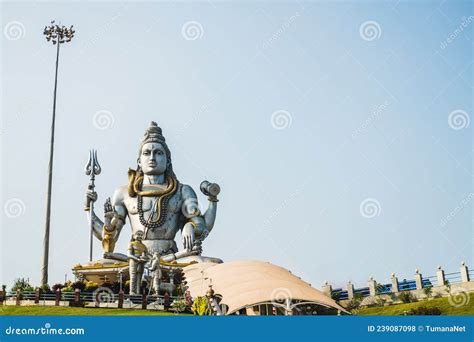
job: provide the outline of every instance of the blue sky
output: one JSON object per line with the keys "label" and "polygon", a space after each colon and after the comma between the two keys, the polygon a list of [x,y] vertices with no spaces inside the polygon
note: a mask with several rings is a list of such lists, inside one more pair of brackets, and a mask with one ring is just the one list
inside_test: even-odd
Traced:
{"label": "blue sky", "polygon": [[[103,171],[97,178],[98,208],[117,186],[127,183],[127,167],[135,167],[139,139],[152,119],[161,126],[172,153],[174,168],[179,180],[197,189],[203,179],[218,182],[222,189],[215,228],[204,244],[204,254],[228,260],[259,259],[282,265],[319,288],[326,279],[338,286],[350,281],[363,287],[370,275],[383,283],[393,271],[401,278],[411,278],[416,267],[425,275],[434,275],[437,265],[456,272],[462,260],[474,268],[472,217],[472,166],[473,12],[472,3],[456,1],[366,2],[229,2],[207,1],[199,2],[68,2],[2,2],[2,210],[0,282],[10,286],[17,276],[29,277],[34,284],[39,283],[45,213],[47,174],[55,50],[41,33],[53,18],[65,25],[75,24],[75,40],[61,47],[59,74],[51,232],[50,283],[61,282],[74,264],[88,260],[88,225],[82,208],[88,180],[83,171],[90,147],[96,148]],[[129,226],[125,228],[116,251],[126,250]],[[95,258],[100,257],[100,243],[95,242]],[[204,195],[199,198],[204,209],[207,205]]]}

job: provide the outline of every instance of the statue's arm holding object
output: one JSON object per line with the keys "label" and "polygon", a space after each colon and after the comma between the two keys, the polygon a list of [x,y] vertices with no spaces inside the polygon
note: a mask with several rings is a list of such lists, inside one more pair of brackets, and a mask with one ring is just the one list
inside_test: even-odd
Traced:
{"label": "statue's arm holding object", "polygon": [[87,216],[88,221],[90,222],[91,218],[91,214],[92,215],[93,229],[93,233],[95,237],[99,240],[102,240],[102,229],[104,225],[104,223],[96,216],[95,212],[90,210],[91,206],[91,202],[92,203],[96,201],[98,196],[96,192],[92,190],[87,190],[86,193],[86,200],[85,209]]}
{"label": "statue's arm holding object", "polygon": [[220,189],[217,184],[204,181],[201,185],[201,191],[208,196],[209,205],[204,215],[201,214],[198,204],[198,200],[196,194],[192,188],[187,185],[183,185],[181,190],[182,200],[183,198],[182,212],[187,220],[182,229],[182,235],[183,245],[186,251],[196,250],[200,255],[201,251],[201,242],[207,237],[214,225],[216,216],[218,199],[217,199]]}
{"label": "statue's arm holding object", "polygon": [[92,190],[87,190],[86,195],[86,202],[85,211],[86,211],[88,220],[90,220],[92,214],[93,230],[94,236],[99,240],[103,241],[104,227],[107,227],[106,231],[108,231],[108,236],[112,238],[114,242],[118,240],[121,231],[125,223],[125,218],[127,214],[126,208],[123,204],[123,195],[121,189],[117,189],[113,195],[112,200],[108,199],[104,205],[105,217],[105,223],[95,214],[94,210],[90,211],[90,203],[96,201],[98,196],[96,192]]}

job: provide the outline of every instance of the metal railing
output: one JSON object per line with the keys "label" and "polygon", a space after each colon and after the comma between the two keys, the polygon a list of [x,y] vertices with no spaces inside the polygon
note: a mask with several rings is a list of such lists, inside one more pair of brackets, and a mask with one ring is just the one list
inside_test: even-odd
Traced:
{"label": "metal railing", "polygon": [[[80,301],[86,303],[118,303],[119,299],[119,294],[110,292],[105,292],[102,294],[95,292],[80,292],[79,297]],[[164,295],[160,295],[157,296],[153,295],[142,296],[144,295],[136,295],[124,294],[124,304],[143,304],[143,299],[146,298],[146,304],[164,305],[166,300]],[[41,293],[38,297],[36,291],[25,291],[19,293],[20,297],[20,301],[28,300],[34,302],[37,298],[40,302],[51,301],[55,301],[58,299],[56,293],[52,292]],[[76,296],[75,292],[61,292],[59,300],[61,302],[76,302]],[[17,300],[18,293],[10,290],[6,295],[6,300]],[[175,300],[182,299],[184,297],[175,296],[169,296],[169,302],[170,306]]]}
{"label": "metal railing", "polygon": [[449,281],[450,284],[453,284],[462,282],[461,275],[461,273],[459,272],[455,272],[451,273],[445,273],[445,280]]}

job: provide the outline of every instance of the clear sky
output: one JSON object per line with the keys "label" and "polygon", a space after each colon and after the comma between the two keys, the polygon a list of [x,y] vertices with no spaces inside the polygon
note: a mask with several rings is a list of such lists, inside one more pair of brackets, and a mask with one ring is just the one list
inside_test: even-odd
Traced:
{"label": "clear sky", "polygon": [[[103,171],[96,179],[99,213],[106,198],[127,181],[127,168],[136,166],[139,140],[152,119],[161,126],[172,153],[174,168],[179,180],[198,189],[202,180],[218,182],[222,188],[216,225],[204,245],[204,255],[220,257],[225,260],[258,259],[281,265],[319,288],[326,279],[338,286],[350,281],[363,287],[370,276],[384,283],[393,271],[401,278],[412,278],[416,267],[427,276],[435,274],[437,264],[454,273],[463,259],[473,268],[472,188],[473,40],[473,2],[439,1],[243,2],[83,2],[3,2],[1,7],[2,141],[2,209],[0,283],[11,286],[15,277],[28,277],[35,286],[39,283],[45,218],[47,173],[54,73],[55,49],[41,34],[53,18],[65,25],[74,24],[76,35],[72,42],[62,46],[60,55],[50,250],[50,283],[62,282],[74,264],[87,261],[89,232],[83,206],[88,179],[83,170],[90,148],[96,148]],[[130,236],[127,224],[116,249],[124,252]],[[95,241],[94,258],[101,257],[100,242]],[[202,207],[207,208],[206,198],[199,193]]]}

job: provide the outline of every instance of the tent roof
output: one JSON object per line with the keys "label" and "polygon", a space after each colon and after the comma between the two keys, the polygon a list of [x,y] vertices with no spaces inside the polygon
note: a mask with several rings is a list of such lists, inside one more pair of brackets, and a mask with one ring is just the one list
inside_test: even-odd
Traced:
{"label": "tent roof", "polygon": [[227,262],[221,264],[207,263],[199,263],[188,266],[183,269],[186,278],[188,289],[193,298],[205,295],[210,284],[216,293],[222,296],[222,303],[227,305],[229,314],[246,307],[268,302],[281,301],[288,298],[294,300],[313,302],[325,306],[345,311],[341,306],[321,292],[299,278],[286,269],[267,262],[248,260]]}

